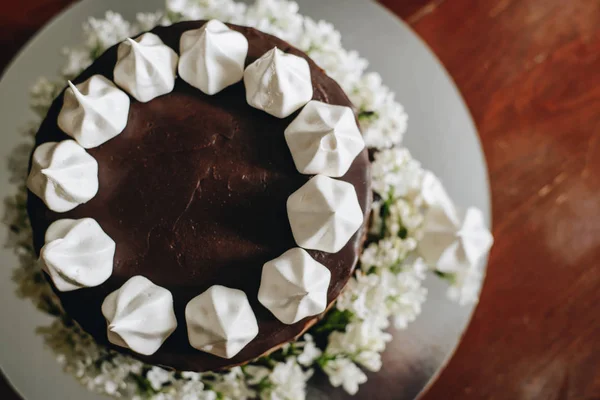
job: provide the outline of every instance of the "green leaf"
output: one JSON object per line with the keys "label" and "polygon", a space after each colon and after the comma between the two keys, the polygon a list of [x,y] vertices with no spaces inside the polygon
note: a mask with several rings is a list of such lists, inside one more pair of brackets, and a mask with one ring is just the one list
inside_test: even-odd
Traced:
{"label": "green leaf", "polygon": [[450,273],[443,272],[438,270],[434,270],[434,274],[443,279],[447,281],[452,284],[454,283],[456,278],[454,274]]}
{"label": "green leaf", "polygon": [[260,392],[271,389],[274,385],[270,380],[268,376],[266,377],[265,377],[260,381],[256,387],[259,392]]}
{"label": "green leaf", "polygon": [[151,385],[149,381],[144,377],[143,376],[132,373],[131,372],[130,376],[136,383],[138,386],[140,393],[143,394],[148,395],[152,395],[157,393]]}
{"label": "green leaf", "polygon": [[315,360],[316,364],[322,369],[324,368],[327,363],[331,361],[336,359],[336,357],[335,355],[331,355],[324,353],[322,355]]}
{"label": "green leaf", "polygon": [[379,117],[378,113],[374,111],[365,110],[361,110],[358,115],[358,118],[360,122],[369,122]]}
{"label": "green leaf", "polygon": [[387,226],[386,221],[390,214],[390,208],[394,201],[394,197],[393,188],[388,195],[388,197],[382,205],[380,209],[380,216],[382,220],[380,235],[380,238],[384,238],[387,230]]}
{"label": "green leaf", "polygon": [[315,333],[327,333],[335,331],[345,331],[346,326],[348,325],[354,316],[352,312],[348,310],[341,311],[337,309],[334,309],[327,315],[325,319],[318,324],[315,329]]}
{"label": "green leaf", "polygon": [[408,230],[403,226],[399,229],[398,236],[402,239],[406,239],[408,235]]}

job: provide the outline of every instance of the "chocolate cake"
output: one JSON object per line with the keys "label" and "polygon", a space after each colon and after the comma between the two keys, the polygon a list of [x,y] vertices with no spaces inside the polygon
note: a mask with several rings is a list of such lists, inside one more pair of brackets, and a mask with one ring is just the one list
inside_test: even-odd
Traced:
{"label": "chocolate cake", "polygon": [[[110,275],[99,285],[77,285],[58,273],[49,279],[66,312],[99,342],[130,353],[146,362],[185,371],[217,370],[248,362],[296,338],[319,320],[323,312],[305,317],[296,322],[284,323],[258,299],[264,265],[294,248],[304,247],[290,225],[288,199],[315,175],[308,166],[301,174],[298,160],[291,153],[287,129],[303,111],[302,107],[285,117],[273,115],[249,104],[248,83],[240,80],[216,91],[211,87],[201,90],[182,79],[181,69],[172,89],[147,101],[142,91],[134,92],[114,71],[123,47],[119,44],[106,51],[65,90],[55,100],[37,134],[36,148],[46,143],[69,141],[75,136],[64,132],[80,117],[61,113],[67,101],[84,101],[75,88],[97,74],[116,84],[130,97],[125,128],[119,130],[117,117],[105,131],[121,131],[101,143],[84,143],[80,136],[74,138],[97,163],[97,194],[82,200],[56,190],[76,206],[68,210],[52,211],[40,196],[41,191],[29,192],[28,209],[34,233],[34,246],[39,255],[51,237],[60,237],[59,228],[47,235],[49,225],[59,220],[92,219],[116,246],[102,245],[102,257],[114,250]],[[160,298],[172,296],[172,307],[177,322],[155,352],[144,355],[107,337],[107,298],[137,275],[168,291],[155,293]],[[186,316],[188,303],[215,285],[243,291],[256,318],[258,333],[233,357],[219,356],[192,346]],[[352,274],[362,249],[371,202],[370,167],[367,151],[364,147],[340,176],[328,175],[336,181],[349,183],[354,189],[362,214],[360,226],[340,249],[314,250],[320,246],[306,245],[310,258],[326,267],[330,274],[326,307],[334,302]],[[313,101],[351,108],[352,104],[339,85],[302,52],[279,39],[251,28],[227,25],[233,31],[241,33],[249,43],[243,66],[247,67],[275,48],[308,61]],[[207,21],[194,21],[156,28],[151,31],[182,60],[180,41],[184,33],[204,27]],[[34,155],[30,172],[52,177],[37,167]],[[237,325],[234,332],[244,335],[245,325]],[[322,143],[335,151],[338,142]],[[167,48],[162,48],[166,57],[174,57]],[[66,290],[56,283],[63,278]],[[228,293],[220,298],[231,301]]]}

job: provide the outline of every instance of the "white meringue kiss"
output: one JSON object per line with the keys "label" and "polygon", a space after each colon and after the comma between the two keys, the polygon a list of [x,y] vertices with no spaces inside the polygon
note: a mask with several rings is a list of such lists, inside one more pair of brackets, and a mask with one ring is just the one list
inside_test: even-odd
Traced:
{"label": "white meringue kiss", "polygon": [[361,226],[364,218],[354,186],[347,182],[337,180],[321,175],[316,175],[289,197],[287,203],[287,211],[290,224],[295,241],[300,247],[332,253],[336,253],[343,248],[352,236]]}
{"label": "white meringue kiss", "polygon": [[243,291],[218,285],[214,285],[206,291],[192,299],[186,306],[185,313],[190,344],[197,349],[227,359],[232,358],[258,335],[258,324],[254,313],[249,303],[246,295]]}
{"label": "white meringue kiss", "polygon": [[31,170],[27,180],[27,187],[37,196],[42,199],[49,209],[56,212],[66,212],[92,199],[98,191],[98,162],[73,140],[66,140],[61,142],[50,142],[42,144],[36,148],[33,154]]}
{"label": "white meringue kiss", "polygon": [[68,82],[69,87],[65,90],[63,106],[58,116],[58,126],[67,134],[72,137],[84,148],[90,148],[97,147],[121,133],[127,125],[130,103],[129,97],[109,80],[101,75],[94,75],[87,80],[77,85]]}
{"label": "white meringue kiss", "polygon": [[244,82],[246,90],[246,97],[248,104],[255,108],[262,110],[278,118],[285,118],[310,101],[313,95],[313,89],[309,64],[305,59],[291,54],[287,54],[275,47],[266,53],[260,58],[248,66],[244,72]]}
{"label": "white meringue kiss", "polygon": [[95,220],[90,218],[85,218],[80,220],[66,219],[58,220],[51,224],[45,234],[45,244],[41,250],[40,260],[42,261],[42,267],[48,274],[59,291],[66,292],[88,287],[94,287],[103,283],[111,276],[113,269],[113,262],[115,251],[115,242],[106,234]]}
{"label": "white meringue kiss", "polygon": [[418,245],[419,253],[428,264],[443,272],[456,272],[460,269],[475,266],[489,250],[493,243],[493,238],[484,221],[483,213],[478,209],[472,207],[463,212],[457,211],[453,205],[446,201],[441,205],[433,205],[426,212],[422,228],[423,236]]}
{"label": "white meringue kiss", "polygon": [[143,276],[133,276],[121,288],[113,292],[106,297],[102,305],[102,312],[107,321],[107,335],[110,342],[118,346],[128,348],[139,354],[148,355],[154,354],[162,345],[167,338],[174,332],[177,326],[177,322],[173,306],[173,298],[170,291],[153,283]]}
{"label": "white meringue kiss", "polygon": [[286,324],[293,324],[308,316],[313,316],[324,312],[327,306],[327,294],[331,276],[330,270],[315,260],[304,250],[300,248],[294,248],[287,251],[279,257],[266,263],[263,267],[258,297],[259,302],[268,309],[282,322]]}
{"label": "white meringue kiss", "polygon": [[148,32],[135,39],[128,38],[118,46],[118,59],[114,69],[114,81],[140,102],[147,102],[157,97],[171,92],[174,87],[178,60],[178,56],[170,47],[166,46],[158,36],[152,33]]}
{"label": "white meringue kiss", "polygon": [[207,94],[212,95],[217,93],[229,86],[238,82],[243,78],[245,61],[248,50],[248,41],[244,35],[231,29],[221,22],[216,20],[210,20],[199,29],[187,31],[183,33],[180,40],[180,58],[178,68],[179,75],[183,80]]}
{"label": "white meringue kiss", "polygon": [[298,171],[303,174],[320,174],[332,177],[341,177],[347,172],[355,158],[364,149],[365,144],[351,108],[329,104],[312,100],[306,105],[299,114],[285,130],[285,138]]}

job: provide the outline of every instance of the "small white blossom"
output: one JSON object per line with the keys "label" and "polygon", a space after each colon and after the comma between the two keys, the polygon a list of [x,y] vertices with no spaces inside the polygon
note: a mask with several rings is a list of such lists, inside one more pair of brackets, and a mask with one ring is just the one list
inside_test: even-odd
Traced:
{"label": "small white blossom", "polygon": [[385,349],[386,345],[391,339],[391,335],[381,329],[374,323],[367,319],[363,321],[356,321],[349,324],[346,328],[345,332],[333,332],[329,337],[329,343],[326,350],[326,354],[331,355],[337,355],[341,354],[346,356],[370,370],[375,371],[379,370],[381,366],[380,354]]}
{"label": "small white blossom", "polygon": [[348,359],[342,357],[330,361],[325,364],[324,369],[325,372],[328,376],[331,384],[335,387],[342,386],[345,391],[352,395],[356,394],[358,391],[359,385],[366,382],[367,378],[363,371]]}
{"label": "small white blossom", "polygon": [[141,13],[136,13],[136,23],[133,29],[138,32],[148,31],[159,25],[168,26],[170,22],[165,16],[165,11],[155,11],[157,12]]}
{"label": "small white blossom", "polygon": [[395,95],[386,87],[382,83],[382,79],[380,75],[376,73],[367,73],[358,81],[351,90],[347,90],[352,101],[361,111],[367,111],[375,113],[375,118],[371,118],[367,121],[361,121],[365,141],[368,147],[382,149],[389,148],[400,144],[407,127],[408,117],[401,105],[395,101]]}
{"label": "small white blossom", "polygon": [[341,35],[339,31],[337,31],[331,23],[321,20],[317,22],[308,17],[303,18],[304,34],[297,39],[297,42],[293,44],[306,51],[335,52],[341,50]]}
{"label": "small white blossom", "polygon": [[227,373],[219,375],[216,381],[212,386],[214,391],[221,393],[228,399],[235,400],[243,400],[254,397],[257,394],[253,390],[249,388],[242,370],[240,367],[234,367]]}
{"label": "small white blossom", "polygon": [[93,62],[90,52],[87,48],[80,47],[78,48],[65,48],[62,53],[67,57],[67,61],[65,65],[61,71],[62,75],[67,79],[72,79],[78,75],[90,65]]}
{"label": "small white blossom", "polygon": [[154,366],[147,372],[146,376],[152,388],[158,391],[163,387],[163,385],[170,381],[172,377],[172,373],[162,368]]}
{"label": "small white blossom", "polygon": [[271,369],[263,366],[251,365],[247,365],[243,369],[248,378],[248,384],[254,386],[260,384],[264,379],[268,378],[271,373]]}
{"label": "small white blossom", "polygon": [[62,87],[60,84],[51,81],[41,76],[30,89],[30,105],[32,109],[42,117],[45,117],[47,112],[55,98],[59,94]]}
{"label": "small white blossom", "polygon": [[187,379],[193,381],[200,381],[201,377],[201,374],[196,372],[186,371],[181,373],[182,378]]}
{"label": "small white blossom", "polygon": [[409,322],[413,322],[421,312],[422,306],[426,299],[427,293],[427,289],[423,286],[423,282],[426,276],[426,266],[420,259],[412,264],[403,264],[401,273],[393,273],[388,270],[381,270],[381,282],[387,295],[386,307],[392,317],[395,329],[405,329]]}
{"label": "small white blossom", "polygon": [[296,359],[292,357],[285,362],[277,363],[270,375],[269,379],[272,384],[269,388],[260,394],[262,400],[304,400],[306,393],[306,383],[312,374],[312,370],[305,372],[296,361]]}
{"label": "small white blossom", "polygon": [[374,351],[365,350],[360,352],[354,357],[354,361],[366,369],[373,372],[377,372],[381,370],[382,364],[381,353]]}
{"label": "small white blossom", "polygon": [[246,4],[230,0],[167,0],[166,5],[167,11],[172,22],[176,22],[180,20],[184,20],[217,19],[224,22],[244,23],[246,16]]}
{"label": "small white blossom", "polygon": [[380,277],[376,274],[366,274],[358,269],[354,277],[350,278],[349,282],[337,301],[336,306],[339,310],[343,311],[347,310],[352,312],[355,317],[363,320],[369,318],[376,326],[384,328],[389,325],[388,318],[388,313],[386,305],[387,295],[384,291],[380,290]]}
{"label": "small white blossom", "polygon": [[407,256],[411,252],[415,250],[417,243],[413,238],[409,238],[403,239],[397,236],[390,237],[387,237],[375,243],[371,243],[368,247],[364,249],[361,258],[361,264],[363,268],[368,271],[371,268],[397,268]]}
{"label": "small white blossom", "polygon": [[217,400],[217,393],[211,390],[207,390],[201,381],[190,380],[192,381],[176,381],[173,386],[169,387],[166,393],[162,394],[165,395],[165,400]]}
{"label": "small white blossom", "polygon": [[93,55],[97,56],[113,45],[129,37],[132,33],[132,25],[119,14],[111,11],[107,11],[104,18],[91,18],[84,24],[83,31],[86,45]]}
{"label": "small white blossom", "polygon": [[260,30],[271,34],[291,43],[297,43],[300,36],[303,32],[303,17],[298,14],[298,4],[294,2],[285,0],[256,0],[254,4],[249,7],[246,14],[247,22],[252,26]]}
{"label": "small white blossom", "polygon": [[[386,225],[387,233],[391,236],[398,236],[402,228],[406,229],[408,235],[414,236],[418,234],[418,230],[421,226],[423,222],[423,215],[419,207],[415,206],[414,202],[410,202],[403,199],[398,199],[390,204],[386,221]],[[413,243],[415,247],[410,250],[416,249],[416,243]]]}
{"label": "small white blossom", "polygon": [[309,366],[313,364],[315,360],[321,356],[322,352],[316,345],[311,335],[306,333],[303,337],[304,343],[302,347],[302,353],[297,357],[298,363],[304,366]]}
{"label": "small white blossom", "polygon": [[404,197],[408,199],[420,198],[422,177],[424,171],[418,161],[414,160],[407,149],[403,148],[394,148],[381,151],[375,154],[375,158],[372,164],[372,188],[376,192],[385,200],[391,195],[395,197]]}

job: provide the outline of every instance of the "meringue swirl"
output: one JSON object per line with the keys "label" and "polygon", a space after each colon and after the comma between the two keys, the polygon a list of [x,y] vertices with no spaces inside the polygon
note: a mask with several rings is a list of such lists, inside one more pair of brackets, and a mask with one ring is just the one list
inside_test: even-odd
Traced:
{"label": "meringue swirl", "polygon": [[304,250],[300,248],[294,248],[287,251],[280,256],[268,262],[263,266],[262,275],[258,296],[259,302],[268,309],[282,322],[286,324],[293,324],[308,316],[313,316],[324,312],[327,306],[327,296],[331,275],[329,269],[315,260]]}
{"label": "meringue swirl", "polygon": [[278,118],[285,118],[306,104],[313,96],[313,89],[310,70],[308,63],[305,59],[291,54],[287,54],[275,47],[247,67],[244,73],[244,82],[246,90],[246,97],[248,104],[255,108],[262,110]]}
{"label": "meringue swirl", "polygon": [[47,272],[57,289],[62,292],[71,291],[83,288],[97,286],[103,283],[111,276],[113,269],[113,262],[116,246],[114,241],[106,234],[95,220],[90,218],[79,219],[81,220],[65,219],[58,220],[51,224],[46,233],[44,246],[41,250],[40,258],[43,270]]}
{"label": "meringue swirl", "polygon": [[98,162],[73,140],[66,140],[61,142],[50,142],[44,143],[37,147],[33,153],[31,170],[27,180],[27,187],[37,196],[42,199],[49,209],[56,212],[66,212],[92,199],[97,193],[99,185],[98,180]]}
{"label": "meringue swirl", "polygon": [[102,312],[107,322],[107,335],[110,342],[118,346],[128,348],[139,354],[148,355],[154,354],[162,345],[167,338],[175,331],[177,324],[173,306],[173,298],[170,291],[153,283],[148,279],[142,276],[133,276],[121,288],[113,292],[106,297],[102,305]]}
{"label": "meringue swirl", "polygon": [[186,306],[185,313],[190,344],[197,349],[224,358],[230,359],[238,353],[257,336],[259,330],[257,320],[248,300],[246,292],[218,285],[214,285],[204,292],[191,300]]}
{"label": "meringue swirl", "polygon": [[101,75],[94,75],[87,80],[77,85],[69,81],[68,86],[64,93],[64,102],[58,118],[58,126],[68,135],[74,138],[83,148],[90,148],[97,147],[121,133],[127,125],[130,103],[129,97],[109,80]]}
{"label": "meringue swirl", "polygon": [[309,175],[320,174],[332,177],[341,177],[347,172],[357,155],[365,148],[365,144],[357,124],[354,113],[351,108],[342,106],[332,105],[317,101],[310,101],[299,114],[285,130],[285,138],[292,155],[296,167],[300,173]]}
{"label": "meringue swirl", "polygon": [[244,35],[231,29],[221,22],[216,20],[210,20],[199,29],[187,31],[182,34],[180,41],[180,59],[178,67],[179,75],[183,80],[207,94],[214,95],[229,86],[238,82],[243,78],[245,61],[248,51],[248,41]]}
{"label": "meringue swirl", "polygon": [[335,253],[341,250],[363,223],[364,218],[354,186],[350,183],[334,179],[321,175],[317,175],[289,196],[287,203],[287,211],[292,233],[297,244],[303,248],[322,251],[330,253]]}
{"label": "meringue swirl", "polygon": [[140,102],[147,102],[157,97],[171,92],[174,87],[178,60],[178,56],[170,47],[166,46],[158,36],[149,32],[134,39],[128,38],[118,46],[118,59],[114,69],[114,81]]}

